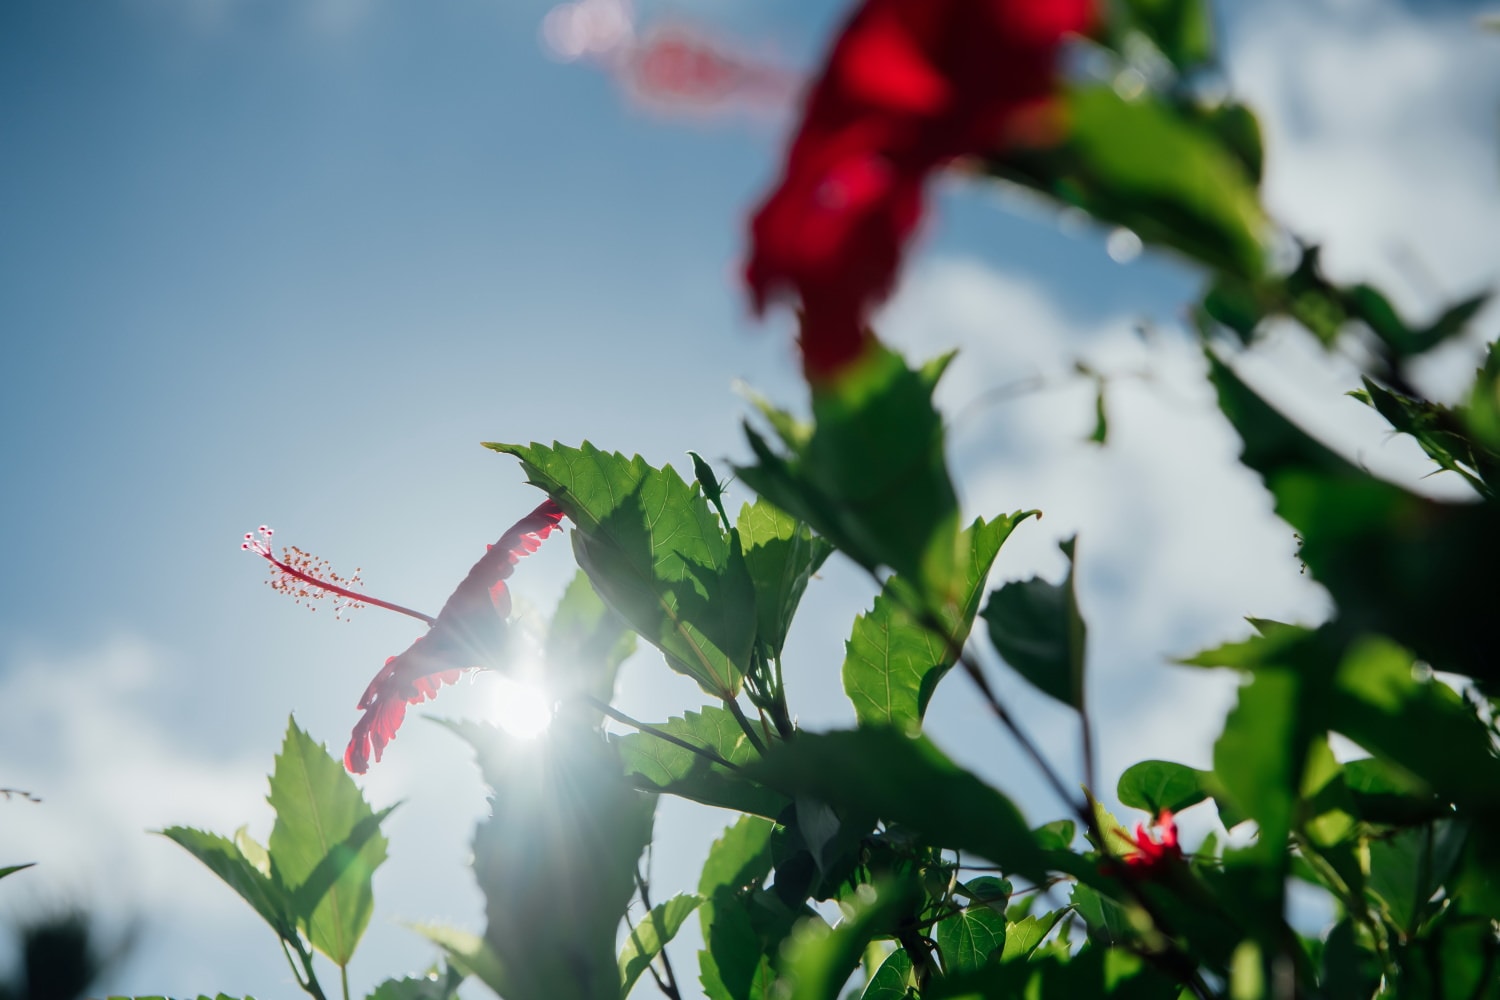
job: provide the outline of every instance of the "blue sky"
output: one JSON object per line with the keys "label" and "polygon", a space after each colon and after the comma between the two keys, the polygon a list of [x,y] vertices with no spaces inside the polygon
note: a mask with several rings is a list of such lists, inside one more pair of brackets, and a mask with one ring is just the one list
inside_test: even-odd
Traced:
{"label": "blue sky", "polygon": [[[0,887],[0,914],[71,900],[97,906],[116,929],[139,920],[140,942],[107,991],[292,995],[273,937],[207,870],[147,830],[178,823],[265,833],[264,778],[290,712],[318,738],[342,746],[361,690],[384,659],[414,638],[409,622],[369,610],[340,625],[276,599],[236,542],[260,522],[346,571],[360,565],[371,592],[432,611],[490,540],[537,501],[512,461],[480,450],[479,440],[593,442],[663,462],[742,455],[735,378],[788,405],[802,399],[783,316],[754,325],[734,280],[746,210],[774,174],[784,115],[683,120],[634,111],[605,73],[548,58],[537,37],[546,2],[286,0],[14,0],[0,8],[0,321],[8,376],[0,401],[1,513],[10,571],[0,578],[0,785],[31,789],[43,804],[0,803],[0,863],[40,862]],[[964,497],[975,514],[1037,506],[1047,511],[1001,554],[996,580],[1059,570],[1055,540],[1081,530],[1081,586],[1095,641],[1096,699],[1122,709],[1101,734],[1105,776],[1144,756],[1171,756],[1201,765],[1233,691],[1222,681],[1163,666],[1166,657],[1235,634],[1244,613],[1316,620],[1323,597],[1297,570],[1290,535],[1234,456],[1176,320],[1198,280],[1187,268],[1149,254],[1122,266],[1106,254],[1103,236],[1021,196],[949,179],[881,329],[916,355],[964,349],[943,390]],[[1276,1],[1224,10],[1229,85],[1262,109],[1270,144],[1267,198],[1279,218],[1328,244],[1338,274],[1383,280],[1418,314],[1496,278],[1498,37],[1472,29],[1476,5]],[[483,796],[462,745],[415,718],[365,784],[377,806],[401,799],[368,942],[351,969],[356,988],[424,967],[432,955],[399,921],[444,920],[477,928],[478,902],[462,863]],[[1410,479],[1420,466],[1340,393],[1351,375],[1280,334],[1246,364],[1290,408],[1376,469]],[[857,574],[833,564],[810,593],[788,664],[794,702],[809,727],[849,722],[836,673],[849,621],[872,596]],[[691,20],[798,67],[809,64],[839,4],[639,4],[641,21]],[[945,747],[1016,795],[1039,822],[1057,811],[954,679],[932,709]],[[1110,394],[1116,441],[1101,452],[1085,446],[1091,399],[1075,384],[1003,404],[970,406],[988,390],[1031,376],[1055,377],[1078,356],[1126,377]],[[658,719],[702,703],[695,689],[644,654],[622,676],[620,704]],[[724,815],[665,806],[662,885],[684,884]],[[573,570],[567,544],[555,542],[521,566],[514,584],[525,617],[542,618]],[[1010,686],[1059,760],[1073,759],[1069,722]],[[1472,360],[1460,344],[1427,373],[1440,393]],[[437,715],[475,713],[479,688],[457,688],[435,705]],[[1132,331],[1144,319],[1160,331],[1149,345]]]}

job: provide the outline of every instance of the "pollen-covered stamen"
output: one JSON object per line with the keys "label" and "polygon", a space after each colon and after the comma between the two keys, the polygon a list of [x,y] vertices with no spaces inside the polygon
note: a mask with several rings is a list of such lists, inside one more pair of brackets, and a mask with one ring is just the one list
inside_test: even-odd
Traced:
{"label": "pollen-covered stamen", "polygon": [[318,602],[330,597],[335,599],[335,619],[344,619],[345,613],[369,605],[380,607],[412,617],[431,625],[435,619],[420,612],[358,592],[355,588],[362,585],[359,567],[347,578],[335,572],[327,561],[295,546],[283,547],[281,558],[277,558],[271,546],[274,530],[262,524],[256,533],[246,533],[240,549],[257,554],[271,564],[270,577],[266,582],[273,590],[291,597],[296,603],[316,612]]}

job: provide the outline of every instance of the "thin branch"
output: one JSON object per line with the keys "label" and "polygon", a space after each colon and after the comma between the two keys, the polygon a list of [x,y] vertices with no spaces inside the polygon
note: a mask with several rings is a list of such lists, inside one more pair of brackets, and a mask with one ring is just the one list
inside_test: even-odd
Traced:
{"label": "thin branch", "polygon": [[653,909],[649,894],[649,885],[637,865],[635,876],[638,890],[643,904],[647,910],[646,918],[653,921],[660,946],[657,956],[661,959],[666,979],[664,984],[658,978],[658,984],[666,995],[674,1000],[682,1000],[671,963],[667,953],[665,937],[661,926],[655,923],[653,916]]}
{"label": "thin branch", "polygon": [[762,755],[766,752],[766,746],[755,732],[752,724],[745,714],[735,698],[725,697],[722,702],[731,713],[758,753]]}

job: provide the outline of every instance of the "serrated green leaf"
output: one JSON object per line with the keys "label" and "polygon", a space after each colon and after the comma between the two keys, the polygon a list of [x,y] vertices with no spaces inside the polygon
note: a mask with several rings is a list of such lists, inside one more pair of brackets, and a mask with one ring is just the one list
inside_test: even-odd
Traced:
{"label": "serrated green leaf", "polygon": [[554,694],[564,698],[575,693],[585,694],[606,703],[612,699],[618,667],[635,651],[635,634],[599,597],[583,572],[579,571],[568,586],[551,619],[545,645],[548,688]]}
{"label": "serrated green leaf", "polygon": [[465,977],[464,973],[449,964],[444,975],[439,975],[435,972],[426,976],[418,977],[390,978],[379,984],[368,996],[366,1000],[456,1000],[458,987]]}
{"label": "serrated green leaf", "polygon": [[631,787],[613,748],[587,723],[560,715],[542,738],[521,741],[494,727],[457,723],[450,726],[475,747],[483,778],[491,790],[492,813],[476,830],[473,866],[486,906],[487,927],[484,939],[497,959],[502,982],[498,992],[508,1000],[618,1000],[620,987],[615,935],[635,890],[637,863],[651,837],[655,798]]}
{"label": "serrated green leaf", "polygon": [[[746,427],[757,464],[736,468],[739,477],[769,501],[806,523],[856,562],[871,570],[887,566],[916,586],[928,608],[935,610],[962,603],[961,582],[955,572],[960,546],[957,498],[945,464],[943,422],[932,403],[932,393],[951,355],[913,370],[895,353],[875,343],[857,365],[833,381],[813,387],[812,407],[815,422],[810,434],[782,435],[786,453],[778,455],[762,437]],[[787,426],[791,418],[766,406],[765,417],[775,427]]]}
{"label": "serrated green leaf", "polygon": [[763,760],[746,765],[749,775],[790,796],[816,796],[836,809],[845,808],[902,825],[921,837],[928,845],[975,852],[1005,867],[1008,873],[1038,878],[1045,872],[1042,855],[1021,813],[1009,799],[954,763],[925,737],[913,737],[894,729],[874,727],[850,731],[799,734],[795,740],[772,747]]}
{"label": "serrated green leaf", "polygon": [[1005,945],[1007,925],[1004,915],[984,905],[969,907],[939,922],[935,928],[935,935],[945,970],[950,972],[980,968],[988,964]]}
{"label": "serrated green leaf", "polygon": [[640,458],[603,452],[586,442],[580,447],[498,444],[486,446],[519,457],[530,482],[547,492],[574,523],[573,550],[599,596],[637,632],[662,651],[671,667],[696,681],[708,693],[728,699],[737,694],[749,663],[756,626],[754,587],[741,555],[729,540],[696,484],[690,488],[670,465],[657,471]]}
{"label": "serrated green leaf", "polygon": [[832,546],[825,539],[812,535],[806,524],[763,499],[742,507],[737,522],[745,563],[755,588],[758,637],[775,660],[780,658],[788,629],[808,583],[832,551]]}
{"label": "serrated green leaf", "polygon": [[655,958],[673,938],[687,918],[702,902],[702,897],[689,894],[680,894],[654,907],[629,934],[618,960],[621,983],[620,994],[621,1000],[629,995],[636,982]]}
{"label": "serrated green leaf", "polygon": [[979,519],[961,535],[956,573],[963,585],[952,592],[959,599],[934,617],[942,626],[941,632],[924,624],[922,597],[908,581],[893,575],[876,598],[872,610],[856,619],[846,650],[842,673],[843,683],[861,725],[889,725],[916,731],[938,682],[951,669],[970,632],[988,575],[999,550],[1017,524],[1038,512],[1020,511],[988,521]]}
{"label": "serrated green leaf", "polygon": [[722,889],[737,892],[764,879],[771,869],[770,840],[776,824],[759,816],[745,815],[724,830],[723,834],[712,845],[700,875],[698,891],[703,897],[710,897]]}
{"label": "serrated green leaf", "polygon": [[1030,915],[1007,926],[1004,946],[1000,957],[1002,962],[1025,960],[1031,956],[1051,932],[1061,918],[1070,912],[1066,909],[1059,909],[1038,916]]}
{"label": "serrated green leaf", "polygon": [[[672,794],[706,804],[769,817],[776,817],[788,803],[788,798],[751,780],[740,771],[725,767],[646,731],[613,737],[628,775],[642,788]],[[654,727],[709,751],[733,765],[744,765],[756,759],[757,753],[730,712],[716,706],[705,706],[697,712],[687,712]]]}
{"label": "serrated green leaf", "polygon": [[1086,626],[1078,610],[1074,582],[1074,556],[1076,539],[1069,539],[1060,544],[1069,561],[1069,571],[1061,585],[1039,579],[1010,583],[993,593],[983,612],[991,641],[1007,663],[1035,687],[1071,707],[1082,710],[1085,697]]}
{"label": "serrated green leaf", "polygon": [[276,876],[263,874],[246,858],[232,841],[220,835],[185,827],[170,827],[158,832],[188,851],[238,893],[283,940],[295,940],[297,932],[294,906],[291,896]]}
{"label": "serrated green leaf", "polygon": [[268,845],[272,869],[292,895],[298,921],[312,945],[340,966],[347,965],[368,923],[373,907],[372,874],[386,859],[387,842],[377,827],[389,810],[375,814],[342,763],[290,720],[282,751],[276,758],[268,799],[277,814]]}
{"label": "serrated green leaf", "polygon": [[1180,764],[1166,761],[1148,760],[1130,766],[1120,777],[1117,788],[1117,795],[1122,804],[1156,815],[1164,811],[1179,812],[1208,798],[1211,792],[1207,783],[1208,773]]}

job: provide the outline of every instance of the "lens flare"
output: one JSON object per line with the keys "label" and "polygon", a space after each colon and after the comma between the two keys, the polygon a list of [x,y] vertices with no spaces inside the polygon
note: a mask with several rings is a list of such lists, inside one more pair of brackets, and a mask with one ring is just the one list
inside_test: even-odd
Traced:
{"label": "lens flare", "polygon": [[495,675],[489,678],[491,706],[488,717],[514,738],[525,740],[534,739],[546,731],[552,721],[554,710],[553,700],[547,691],[540,685],[503,676]]}

